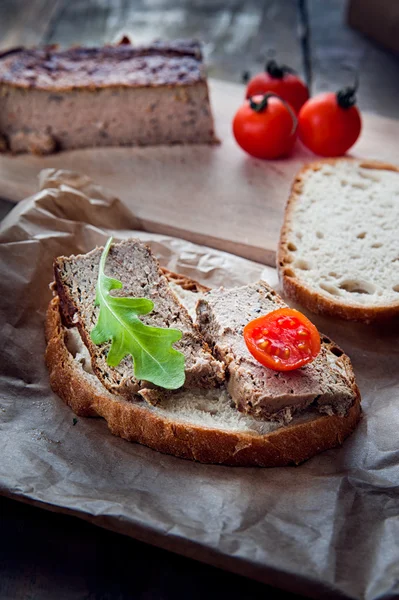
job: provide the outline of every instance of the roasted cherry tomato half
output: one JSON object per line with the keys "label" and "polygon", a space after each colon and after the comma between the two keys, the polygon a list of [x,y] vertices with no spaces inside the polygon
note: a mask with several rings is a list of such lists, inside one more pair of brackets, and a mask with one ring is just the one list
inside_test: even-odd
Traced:
{"label": "roasted cherry tomato half", "polygon": [[247,86],[246,95],[247,98],[257,95],[272,92],[278,95],[292,106],[294,110],[298,113],[302,106],[309,99],[309,92],[307,86],[300,78],[293,69],[284,65],[278,65],[273,59],[266,64],[265,71],[258,74],[251,78]]}
{"label": "roasted cherry tomato half", "polygon": [[283,100],[273,94],[266,94],[262,96],[255,96],[245,101],[236,114],[233,121],[233,132],[236,140],[240,147],[252,156],[262,159],[276,159],[288,155],[291,151],[296,140],[297,118],[292,108]]}
{"label": "roasted cherry tomato half", "polygon": [[262,365],[277,371],[290,371],[303,366],[314,360],[320,350],[320,336],[316,327],[307,317],[297,310],[286,308],[282,308],[271,312],[248,323],[244,329],[244,339],[249,351]]}
{"label": "roasted cherry tomato half", "polygon": [[340,156],[346,153],[353,145],[359,137],[361,130],[361,118],[359,110],[355,104],[356,100],[355,96],[356,86],[347,88],[336,93],[322,93],[312,98],[305,103],[299,114],[299,136],[304,145],[317,155],[332,157]]}

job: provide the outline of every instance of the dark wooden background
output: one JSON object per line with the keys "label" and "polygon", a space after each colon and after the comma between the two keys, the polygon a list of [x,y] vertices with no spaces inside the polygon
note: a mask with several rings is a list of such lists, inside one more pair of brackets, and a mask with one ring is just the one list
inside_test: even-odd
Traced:
{"label": "dark wooden background", "polygon": [[[195,37],[203,41],[209,76],[239,83],[245,71],[253,74],[263,68],[266,58],[272,57],[295,68],[310,81],[312,93],[329,90],[334,90],[353,81],[355,70],[360,76],[359,104],[362,109],[391,117],[399,117],[399,58],[347,26],[348,0],[0,0],[0,49],[13,46],[57,43],[64,47],[74,44],[91,45],[118,41],[123,34],[128,34],[134,43],[145,43],[157,38]],[[12,204],[3,199],[0,189],[0,220],[12,209]]]}
{"label": "dark wooden background", "polygon": [[256,582],[145,544],[100,528],[72,517],[49,512],[0,497],[0,596],[1,600],[126,600],[130,599],[145,600],[220,600],[226,598],[230,600],[258,600],[266,598],[298,600],[299,596],[288,594]]}
{"label": "dark wooden background", "polygon": [[[209,76],[241,83],[244,70],[254,73],[262,68],[267,57],[273,57],[295,68],[311,82],[312,92],[336,89],[351,82],[356,70],[360,75],[359,105],[362,109],[393,117],[399,117],[399,59],[346,26],[347,1],[342,0],[38,0],[0,0],[0,47],[56,43],[66,46],[77,43],[90,45],[116,41],[125,33],[136,43],[145,43],[155,38],[196,37],[203,40]],[[74,518],[52,513],[3,498],[0,502],[0,599],[59,600],[81,598],[98,600],[135,598],[171,600],[205,598],[251,599],[293,597],[255,582],[100,529]],[[0,198],[0,219],[12,208],[11,203]]]}
{"label": "dark wooden background", "polygon": [[[254,73],[262,68],[267,57],[274,57],[296,69],[310,81],[312,92],[334,90],[353,81],[355,70],[360,74],[359,104],[362,109],[393,117],[398,117],[399,79],[399,58],[380,47],[346,25],[349,0],[0,0],[0,49],[22,44],[27,45],[58,43],[63,46],[74,44],[98,44],[117,41],[124,34],[128,34],[135,43],[144,43],[156,38],[195,37],[204,41],[204,49],[210,77],[241,83],[243,71]],[[3,199],[0,189],[0,220],[12,207],[11,203]]]}

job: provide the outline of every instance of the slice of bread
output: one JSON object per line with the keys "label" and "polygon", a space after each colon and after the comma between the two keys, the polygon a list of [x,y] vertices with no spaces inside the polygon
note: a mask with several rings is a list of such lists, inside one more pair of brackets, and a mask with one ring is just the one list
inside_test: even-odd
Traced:
{"label": "slice of bread", "polygon": [[399,167],[378,162],[342,158],[322,160],[308,165],[299,172],[294,182],[286,210],[280,240],[277,259],[279,275],[285,295],[317,313],[324,313],[350,320],[369,322],[399,316],[399,249],[398,236],[399,214]]}
{"label": "slice of bread", "polygon": [[[106,390],[92,370],[90,356],[76,328],[66,328],[61,321],[60,301],[57,295],[49,305],[46,323],[46,362],[49,369],[51,387],[78,416],[101,416],[106,420],[112,433],[130,441],[137,442],[161,452],[205,463],[213,463],[238,466],[259,466],[268,467],[298,464],[323,451],[340,445],[355,428],[361,416],[360,397],[357,387],[355,401],[345,416],[333,415],[322,415],[315,410],[309,409],[303,414],[294,418],[287,427],[275,422],[260,420],[237,411],[224,389],[198,390],[184,390],[162,397],[156,406],[149,405],[137,396],[130,399],[113,394]],[[165,272],[169,282],[179,287],[179,297],[184,300],[190,293],[195,297],[208,289],[184,277]]]}

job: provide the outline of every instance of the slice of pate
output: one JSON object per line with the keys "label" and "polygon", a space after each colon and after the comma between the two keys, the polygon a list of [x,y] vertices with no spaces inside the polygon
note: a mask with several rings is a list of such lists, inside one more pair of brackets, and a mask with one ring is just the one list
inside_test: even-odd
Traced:
{"label": "slice of pate", "polygon": [[227,389],[239,410],[262,418],[279,420],[285,422],[290,421],[295,413],[301,412],[311,405],[321,412],[328,414],[345,414],[356,399],[357,391],[354,375],[349,358],[332,342],[326,336],[321,336],[321,350],[315,360],[307,365],[294,371],[286,372],[275,371],[263,366],[249,352],[244,341],[243,330],[246,324],[256,318],[279,308],[287,306],[274,290],[262,281],[247,286],[230,289],[219,288],[206,293],[197,303],[197,322],[204,337],[213,350],[215,356],[225,362],[227,371]]}
{"label": "slice of pate", "polygon": [[[208,346],[204,342],[186,309],[171,289],[156,260],[147,246],[137,240],[131,239],[111,246],[105,268],[106,275],[122,281],[123,289],[112,291],[114,295],[139,298],[147,298],[153,301],[154,309],[149,313],[140,317],[141,321],[147,325],[155,327],[170,327],[178,329],[183,333],[181,338],[173,347],[185,355],[185,388],[210,388],[219,386],[224,381],[224,366],[212,356]],[[90,353],[93,371],[101,382],[110,392],[128,397],[138,394],[151,403],[156,403],[159,391],[164,394],[164,389],[157,388],[145,381],[137,379],[134,375],[132,357],[127,355],[116,367],[111,367],[106,363],[110,344],[106,343],[98,346],[92,342],[90,334],[98,319],[99,308],[95,306],[96,289],[102,248],[97,248],[86,254],[67,257],[62,256],[55,259],[54,264],[55,290],[60,300],[60,309],[64,324],[70,327],[77,327],[82,339]]]}

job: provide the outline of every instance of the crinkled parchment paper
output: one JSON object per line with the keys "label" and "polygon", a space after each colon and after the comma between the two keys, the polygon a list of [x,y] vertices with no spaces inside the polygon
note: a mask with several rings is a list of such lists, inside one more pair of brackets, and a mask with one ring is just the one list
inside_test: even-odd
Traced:
{"label": "crinkled parchment paper", "polygon": [[369,327],[313,317],[320,329],[335,339],[352,358],[363,398],[364,415],[361,424],[341,449],[326,452],[297,467],[271,469],[206,466],[167,456],[110,435],[104,420],[77,418],[50,390],[43,357],[45,346],[43,328],[46,306],[51,296],[48,285],[52,278],[52,260],[56,255],[85,252],[104,242],[112,232],[117,240],[134,235],[150,243],[163,265],[212,286],[245,284],[261,277],[276,285],[277,279],[274,270],[239,258],[180,240],[138,231],[140,224],[120,202],[84,177],[61,171],[42,172],[40,193],[16,206],[3,223],[0,239],[1,280],[1,338],[0,437],[1,441],[0,486],[2,494],[60,511],[72,513],[99,525],[304,595],[318,597],[385,598],[399,596],[399,326],[392,323],[384,327]]}

